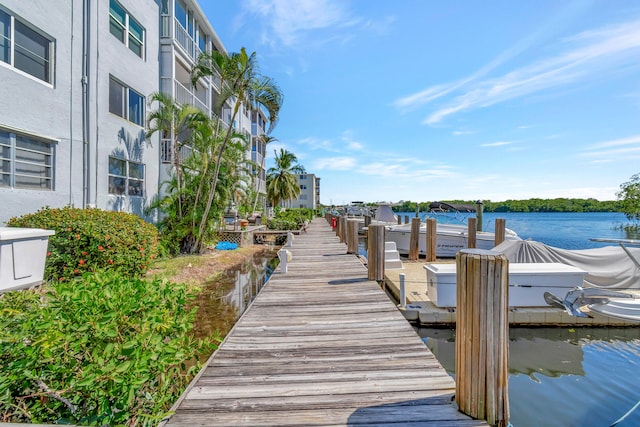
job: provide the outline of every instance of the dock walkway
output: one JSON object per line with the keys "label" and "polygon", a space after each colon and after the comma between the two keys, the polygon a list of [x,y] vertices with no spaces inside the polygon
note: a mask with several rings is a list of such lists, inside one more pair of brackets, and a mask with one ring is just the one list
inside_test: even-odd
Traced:
{"label": "dock walkway", "polygon": [[456,385],[377,283],[367,280],[367,271],[355,255],[346,255],[346,246],[341,244],[324,219],[314,219],[304,234],[295,237],[287,273],[276,272],[173,408],[176,413],[166,422],[165,426],[337,426],[358,425],[487,426],[485,422],[471,419],[455,409],[451,402]]}

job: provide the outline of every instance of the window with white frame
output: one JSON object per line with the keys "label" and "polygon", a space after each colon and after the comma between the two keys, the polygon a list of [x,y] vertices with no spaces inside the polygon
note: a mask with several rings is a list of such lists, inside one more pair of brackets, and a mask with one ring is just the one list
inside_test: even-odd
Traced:
{"label": "window with white frame", "polygon": [[54,141],[38,138],[28,135],[11,132],[0,129],[0,187],[4,187],[20,189],[53,190],[53,177]]}
{"label": "window with white frame", "polygon": [[143,163],[135,162],[114,157],[109,157],[109,194],[116,195],[136,196],[140,197],[144,196],[145,165]]}
{"label": "window with white frame", "polygon": [[145,98],[139,93],[123,84],[114,78],[110,76],[109,89],[109,111],[134,123],[140,126],[144,126],[145,108]]}
{"label": "window with white frame", "polygon": [[138,56],[143,58],[143,51],[145,30],[140,23],[133,18],[116,0],[110,0],[110,10],[109,14],[110,20],[110,32],[133,52]]}
{"label": "window with white frame", "polygon": [[0,8],[0,61],[36,78],[51,84],[53,80],[53,40],[25,22]]}

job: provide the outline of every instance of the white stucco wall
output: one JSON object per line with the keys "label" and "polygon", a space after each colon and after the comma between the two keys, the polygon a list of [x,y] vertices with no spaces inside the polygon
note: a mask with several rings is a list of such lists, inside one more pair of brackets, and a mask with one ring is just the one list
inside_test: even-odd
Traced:
{"label": "white stucco wall", "polygon": [[67,0],[57,0],[54,7],[50,0],[0,0],[4,10],[35,27],[54,40],[55,62],[53,86],[0,62],[0,117],[0,128],[49,137],[59,141],[55,143],[54,186],[53,191],[23,190],[0,187],[0,224],[12,217],[35,211],[45,206],[82,205],[82,186],[74,183],[82,181],[82,134],[81,97],[82,5],[79,1]]}

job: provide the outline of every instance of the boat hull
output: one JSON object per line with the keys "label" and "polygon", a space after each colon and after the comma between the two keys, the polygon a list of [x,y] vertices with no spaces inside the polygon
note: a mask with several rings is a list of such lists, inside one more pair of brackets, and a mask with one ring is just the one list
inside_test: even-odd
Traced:
{"label": "boat hull", "polygon": [[[454,258],[459,250],[468,248],[468,234],[467,227],[463,226],[438,224],[436,230],[436,257],[443,258]],[[409,254],[410,240],[411,235],[410,228],[406,226],[400,227],[387,227],[385,241],[394,242],[400,254],[405,255]],[[481,249],[492,249],[495,245],[495,234],[488,232],[477,232],[476,237],[476,248]],[[419,242],[419,255],[426,255],[426,227],[421,224]],[[508,234],[505,238],[521,240],[517,236]]]}
{"label": "boat hull", "polygon": [[[563,294],[572,289],[583,284],[586,272],[578,268],[560,263],[510,263],[508,280],[509,286],[509,307],[549,307],[544,297],[544,293]],[[427,288],[427,294],[432,303],[439,307],[456,307],[456,263],[428,263],[423,266],[426,272]]]}

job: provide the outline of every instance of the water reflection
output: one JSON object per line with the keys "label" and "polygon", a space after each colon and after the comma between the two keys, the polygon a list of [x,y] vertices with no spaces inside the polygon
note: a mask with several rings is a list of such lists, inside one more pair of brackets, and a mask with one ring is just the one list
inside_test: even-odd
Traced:
{"label": "water reflection", "polygon": [[204,284],[194,303],[198,308],[195,319],[193,333],[195,337],[200,338],[215,336],[225,336],[264,285],[277,265],[278,261],[275,248],[265,248],[265,250],[257,253],[250,259],[236,268],[225,271],[218,275],[210,282]]}
{"label": "water reflection", "polygon": [[247,308],[268,280],[278,264],[278,261],[275,250],[268,250],[255,255],[252,260],[246,262],[236,269],[229,270],[225,276],[228,284],[232,286],[231,291],[226,294],[223,298],[226,303],[232,305],[236,308],[239,317]]}
{"label": "water reflection", "polygon": [[[633,407],[640,399],[640,390],[637,385],[640,379],[638,368],[640,364],[640,328],[510,328],[509,394],[511,411],[511,421],[514,427],[544,426],[609,426]],[[440,362],[451,375],[455,375],[455,330],[443,329],[417,328],[419,334]],[[619,426],[640,426],[640,409],[632,412]]]}

